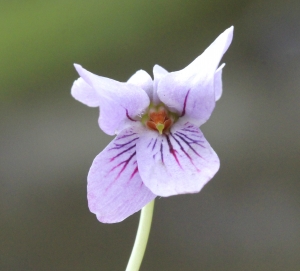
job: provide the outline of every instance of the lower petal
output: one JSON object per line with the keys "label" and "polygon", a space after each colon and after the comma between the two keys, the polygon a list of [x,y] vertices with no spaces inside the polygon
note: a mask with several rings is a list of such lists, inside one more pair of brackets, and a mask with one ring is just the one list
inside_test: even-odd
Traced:
{"label": "lower petal", "polygon": [[96,214],[99,221],[106,223],[114,223],[119,222],[138,211],[156,197],[143,183],[139,174],[136,158],[136,143],[139,137],[136,131],[132,128],[121,132],[94,160],[88,175],[88,203],[90,211]]}
{"label": "lower petal", "polygon": [[199,192],[202,188],[215,174],[219,168],[219,158],[205,138],[199,128],[188,122],[177,122],[172,128],[169,134],[165,135],[161,135],[154,131],[147,131],[141,134],[137,144],[137,160],[140,174],[145,185],[155,194],[161,196],[169,196],[178,194],[193,193]]}

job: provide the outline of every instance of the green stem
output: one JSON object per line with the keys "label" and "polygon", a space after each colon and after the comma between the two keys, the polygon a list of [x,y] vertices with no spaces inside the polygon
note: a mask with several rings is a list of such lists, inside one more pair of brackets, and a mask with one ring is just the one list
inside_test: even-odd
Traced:
{"label": "green stem", "polygon": [[150,231],[153,213],[154,205],[154,200],[153,200],[144,207],[141,212],[139,224],[137,233],[135,241],[129,261],[127,267],[125,271],[138,271],[142,262],[143,257],[146,249],[148,239]]}

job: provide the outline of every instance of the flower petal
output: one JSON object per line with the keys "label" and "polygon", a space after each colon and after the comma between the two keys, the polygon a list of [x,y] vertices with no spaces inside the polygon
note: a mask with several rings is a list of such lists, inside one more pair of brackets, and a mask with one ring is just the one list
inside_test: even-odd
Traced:
{"label": "flower petal", "polygon": [[127,127],[134,121],[134,118],[143,113],[143,112],[148,106],[150,102],[149,97],[143,89],[130,83],[123,83],[107,78],[95,75],[86,70],[79,65],[75,64],[74,66],[81,77],[87,84],[95,90],[99,97],[100,105],[100,110],[99,125],[104,132],[110,135],[116,134]]}
{"label": "flower petal", "polygon": [[155,194],[159,196],[169,196],[179,194],[199,192],[202,188],[215,174],[219,168],[219,159],[217,155],[206,140],[199,128],[192,124],[187,122],[180,122],[175,123],[168,135],[161,135],[157,132],[148,130],[140,134],[140,138],[137,142],[137,159],[139,171],[144,184]]}
{"label": "flower petal", "polygon": [[135,85],[143,89],[148,95],[150,99],[151,100],[152,100],[153,94],[153,82],[151,77],[147,72],[143,70],[140,70],[135,73],[135,74],[131,76],[127,82]]}
{"label": "flower petal", "polygon": [[88,175],[88,202],[90,211],[96,214],[99,221],[106,223],[114,223],[119,222],[138,211],[149,202],[156,197],[143,183],[139,174],[136,159],[136,143],[138,139],[138,134],[132,127],[123,131],[96,157],[93,162]]}
{"label": "flower petal", "polygon": [[233,34],[233,26],[225,31],[198,57],[189,65],[182,70],[170,73],[160,80],[157,92],[160,100],[168,106],[172,111],[176,112],[189,121],[200,127],[210,116],[214,108],[215,104],[214,75],[220,61],[223,55],[228,48],[231,42]]}
{"label": "flower petal", "polygon": [[216,71],[214,77],[214,85],[215,95],[215,99],[217,102],[220,98],[222,94],[222,69],[224,68],[225,64],[224,62]]}
{"label": "flower petal", "polygon": [[96,107],[100,105],[100,99],[96,91],[88,84],[81,78],[80,78],[75,81],[74,81],[73,85],[71,89],[71,93],[74,98],[79,101],[88,106],[92,107]]}
{"label": "flower petal", "polygon": [[160,100],[158,96],[157,91],[158,82],[164,77],[168,74],[168,73],[169,72],[162,67],[156,64],[153,68],[154,81],[153,86],[153,98],[152,100],[154,105],[156,105],[160,103]]}

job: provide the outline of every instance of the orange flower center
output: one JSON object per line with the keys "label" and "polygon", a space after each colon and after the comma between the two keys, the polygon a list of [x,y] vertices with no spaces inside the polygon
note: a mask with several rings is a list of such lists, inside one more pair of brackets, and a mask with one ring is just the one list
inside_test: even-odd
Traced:
{"label": "orange flower center", "polygon": [[173,123],[172,119],[170,119],[165,109],[160,109],[157,111],[153,111],[148,113],[149,119],[146,123],[146,124],[150,129],[158,131],[161,134],[165,133],[168,131],[172,124]]}

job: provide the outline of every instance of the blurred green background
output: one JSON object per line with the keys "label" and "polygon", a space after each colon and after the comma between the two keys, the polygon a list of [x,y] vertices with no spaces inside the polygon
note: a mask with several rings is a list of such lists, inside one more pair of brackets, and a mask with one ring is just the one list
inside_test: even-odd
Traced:
{"label": "blurred green background", "polygon": [[46,1],[34,0],[0,1],[0,155],[0,271],[59,270],[124,270],[134,241],[139,215],[135,214],[120,224],[100,224],[87,208],[86,195],[86,176],[93,159],[112,139],[99,130],[97,122],[98,110],[89,108],[74,100],[70,94],[71,85],[78,76],[71,64],[78,63],[94,73],[124,82],[139,68],[151,74],[153,65],[159,64],[171,72],[183,68],[202,52],[218,35],[231,25],[235,26],[234,40],[223,60],[227,64],[223,74],[224,93],[211,118],[201,129],[221,159],[221,169],[214,179],[198,194],[157,199],[151,236],[141,270],[187,271],[191,270],[230,271],[300,270],[300,60],[300,1],[269,0],[265,1],[221,0],[184,1],[174,0],[130,1],[59,0]]}

